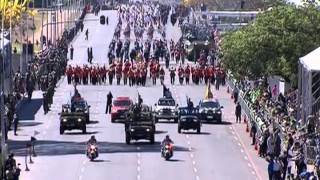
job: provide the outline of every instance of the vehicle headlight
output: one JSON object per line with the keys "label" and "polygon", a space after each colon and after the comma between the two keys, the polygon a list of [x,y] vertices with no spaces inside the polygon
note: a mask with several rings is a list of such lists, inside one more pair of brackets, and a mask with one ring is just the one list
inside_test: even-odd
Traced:
{"label": "vehicle headlight", "polygon": [[181,119],[181,121],[185,122],[187,120],[185,119]]}
{"label": "vehicle headlight", "polygon": [[130,129],[131,133],[132,132],[136,131],[134,129]]}
{"label": "vehicle headlight", "polygon": [[151,129],[147,128],[146,131],[149,132],[150,130]]}
{"label": "vehicle headlight", "polygon": [[89,112],[87,108],[84,112],[87,113]]}
{"label": "vehicle headlight", "polygon": [[67,119],[63,119],[63,122],[67,122]]}
{"label": "vehicle headlight", "polygon": [[193,122],[197,122],[198,120],[197,119],[193,119]]}
{"label": "vehicle headlight", "polygon": [[217,111],[217,114],[221,114],[221,111]]}
{"label": "vehicle headlight", "polygon": [[81,122],[83,120],[79,118],[78,121],[79,122]]}

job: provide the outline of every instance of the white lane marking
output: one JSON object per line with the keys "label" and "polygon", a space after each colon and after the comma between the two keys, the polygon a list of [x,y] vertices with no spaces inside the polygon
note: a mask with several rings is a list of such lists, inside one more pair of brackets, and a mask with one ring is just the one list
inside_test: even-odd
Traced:
{"label": "white lane marking", "polygon": [[137,168],[138,173],[139,172],[140,172],[141,169],[139,165]]}
{"label": "white lane marking", "polygon": [[196,176],[196,180],[200,180],[200,177],[198,176]]}
{"label": "white lane marking", "polygon": [[248,160],[248,157],[246,156],[243,157],[245,158],[243,159]]}
{"label": "white lane marking", "polygon": [[192,162],[194,166],[196,163],[195,161]]}
{"label": "white lane marking", "polygon": [[196,174],[197,172],[197,168],[194,167],[193,169]]}
{"label": "white lane marking", "polygon": [[138,159],[137,164],[140,165],[141,163],[140,159]]}
{"label": "white lane marking", "polygon": [[233,131],[230,132],[233,134],[235,134],[235,132]]}
{"label": "white lane marking", "polygon": [[190,141],[187,141],[187,144],[190,145]]}
{"label": "white lane marking", "polygon": [[137,153],[137,157],[140,158],[141,156],[141,154],[139,153]]}
{"label": "white lane marking", "polygon": [[238,146],[241,146],[240,142],[239,144],[238,142]]}
{"label": "white lane marking", "polygon": [[186,138],[189,138],[189,135],[186,135]]}
{"label": "white lane marking", "polygon": [[230,127],[228,128],[232,129],[232,127]]}
{"label": "white lane marking", "polygon": [[82,176],[80,174],[79,179],[80,180],[82,180]]}
{"label": "white lane marking", "polygon": [[252,167],[250,163],[247,164],[249,165],[247,166]]}
{"label": "white lane marking", "polygon": [[255,175],[255,172],[253,171],[250,172],[254,175]]}
{"label": "white lane marking", "polygon": [[141,176],[140,178],[140,174],[138,174],[137,177],[138,180],[140,180]]}
{"label": "white lane marking", "polygon": [[238,139],[235,135],[234,138],[235,140],[239,140]]}
{"label": "white lane marking", "polygon": [[194,156],[192,152],[190,155],[191,158],[194,158]]}
{"label": "white lane marking", "polygon": [[244,153],[244,150],[242,149],[240,149],[241,153]]}

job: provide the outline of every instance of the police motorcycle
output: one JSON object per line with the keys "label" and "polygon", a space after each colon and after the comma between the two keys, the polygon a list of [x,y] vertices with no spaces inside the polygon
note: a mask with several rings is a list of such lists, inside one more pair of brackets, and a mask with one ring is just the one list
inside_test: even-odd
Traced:
{"label": "police motorcycle", "polygon": [[162,148],[161,153],[162,157],[166,160],[168,160],[173,156],[173,152],[174,144],[172,143],[165,143]]}
{"label": "police motorcycle", "polygon": [[90,160],[91,161],[92,161],[98,157],[98,152],[97,145],[93,143],[92,144],[88,144],[87,151],[87,156]]}

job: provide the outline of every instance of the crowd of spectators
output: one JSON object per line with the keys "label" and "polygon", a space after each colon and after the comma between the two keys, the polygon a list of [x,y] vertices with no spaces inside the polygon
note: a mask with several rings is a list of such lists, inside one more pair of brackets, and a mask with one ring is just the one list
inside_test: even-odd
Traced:
{"label": "crowd of spectators", "polygon": [[259,148],[259,155],[265,158],[269,163],[268,169],[269,177],[275,179],[291,179],[295,178],[300,179],[312,179],[316,178],[313,170],[307,167],[311,165],[318,174],[319,172],[320,159],[319,152],[319,142],[315,133],[316,123],[316,116],[310,116],[304,121],[297,119],[297,90],[293,89],[289,89],[284,92],[279,92],[279,87],[275,85],[270,86],[267,79],[259,79],[261,80],[253,81],[245,80],[235,83],[237,88],[233,93],[239,93],[243,100],[242,106],[246,106],[245,110],[249,120],[248,122],[257,129],[257,145]]}

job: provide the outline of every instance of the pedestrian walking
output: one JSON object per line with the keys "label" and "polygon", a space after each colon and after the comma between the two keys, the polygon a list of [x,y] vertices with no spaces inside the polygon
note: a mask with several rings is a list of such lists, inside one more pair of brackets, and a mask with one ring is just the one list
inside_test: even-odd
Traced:
{"label": "pedestrian walking", "polygon": [[88,29],[86,29],[85,34],[85,40],[89,40],[88,39],[89,32]]}
{"label": "pedestrian walking", "polygon": [[236,116],[236,123],[239,123],[237,122],[241,123],[241,113],[242,109],[240,103],[238,102],[236,106],[235,114]]}
{"label": "pedestrian walking", "polygon": [[74,49],[71,43],[70,52],[70,59],[73,60],[73,57]]}
{"label": "pedestrian walking", "polygon": [[233,91],[234,103],[236,104],[238,101],[239,92],[237,88],[234,88]]}
{"label": "pedestrian walking", "polygon": [[90,65],[92,63],[93,55],[93,51],[91,46],[90,48],[89,54],[90,56]]}
{"label": "pedestrian walking", "polygon": [[107,102],[106,109],[105,113],[108,114],[109,113],[110,114],[111,113],[112,101],[113,96],[110,90],[107,96]]}
{"label": "pedestrian walking", "polygon": [[43,95],[43,108],[44,114],[47,114],[49,110],[49,105],[48,96],[46,92],[44,92]]}
{"label": "pedestrian walking", "polygon": [[255,145],[256,141],[256,134],[257,132],[256,125],[253,123],[251,127],[251,132],[250,130],[252,137],[252,144],[250,145]]}
{"label": "pedestrian walking", "polygon": [[269,157],[271,158],[267,161],[269,162],[268,165],[268,174],[269,180],[273,180],[273,174],[274,170],[273,172],[274,167],[273,169],[274,163],[274,161],[272,157]]}
{"label": "pedestrian walking", "polygon": [[108,19],[108,15],[106,18],[106,24],[107,26],[109,22]]}

